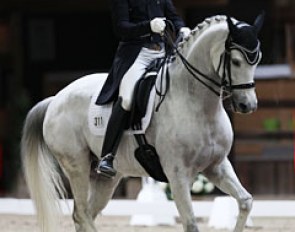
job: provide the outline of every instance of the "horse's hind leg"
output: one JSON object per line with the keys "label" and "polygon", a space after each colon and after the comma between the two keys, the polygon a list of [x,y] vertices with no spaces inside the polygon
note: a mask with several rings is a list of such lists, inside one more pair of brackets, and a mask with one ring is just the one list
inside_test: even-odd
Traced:
{"label": "horse's hind leg", "polygon": [[68,178],[71,188],[73,196],[74,203],[74,207],[73,218],[75,224],[76,232],[96,232],[96,230],[90,213],[88,210],[88,202],[87,202],[90,184],[90,165],[89,152],[83,151],[85,152],[76,152],[77,154],[72,153],[67,156],[63,155],[59,162],[60,162],[62,168]]}
{"label": "horse's hind leg", "polygon": [[236,175],[234,171],[232,166],[226,157],[220,164],[213,167],[211,167],[204,171],[205,176],[211,181],[219,188],[226,193],[231,195],[238,201],[239,207],[239,213],[234,231],[235,232],[242,232],[244,228],[249,214],[252,207],[253,198],[245,189],[241,184]]}
{"label": "horse's hind leg", "polygon": [[89,211],[93,219],[94,220],[98,214],[99,213],[103,210],[112,196],[115,189],[121,179],[122,176],[117,173],[117,175],[113,178],[107,178],[102,176],[95,173],[93,177],[91,178],[90,195],[88,202]]}

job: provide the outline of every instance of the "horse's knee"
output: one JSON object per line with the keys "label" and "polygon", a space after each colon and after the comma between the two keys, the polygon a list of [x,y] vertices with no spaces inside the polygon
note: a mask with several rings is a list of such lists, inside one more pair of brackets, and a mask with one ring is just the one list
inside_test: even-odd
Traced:
{"label": "horse's knee", "polygon": [[250,195],[244,198],[239,201],[239,207],[241,211],[246,212],[250,212],[250,211],[252,208],[253,201],[253,197],[249,194]]}

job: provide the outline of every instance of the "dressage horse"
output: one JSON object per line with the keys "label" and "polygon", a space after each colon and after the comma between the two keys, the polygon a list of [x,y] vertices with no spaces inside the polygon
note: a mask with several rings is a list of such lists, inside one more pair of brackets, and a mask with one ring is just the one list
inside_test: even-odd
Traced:
{"label": "dressage horse", "polygon": [[[169,181],[174,198],[185,232],[199,232],[192,207],[190,191],[192,182],[197,173],[201,172],[220,189],[237,200],[239,207],[239,213],[234,231],[239,232],[243,231],[252,203],[252,197],[240,183],[227,157],[233,142],[233,130],[228,116],[223,106],[223,93],[227,92],[231,99],[234,113],[250,113],[256,110],[257,104],[254,81],[254,72],[262,56],[257,35],[262,25],[263,15],[256,18],[254,25],[250,25],[225,16],[215,16],[206,19],[192,30],[191,35],[177,46],[175,58],[170,60],[168,67],[170,74],[170,87],[158,112],[154,113],[149,127],[146,132],[147,139],[157,150],[162,167]],[[60,168],[69,181],[74,201],[73,220],[77,232],[95,232],[94,220],[107,204],[120,180],[126,176],[147,176],[146,172],[134,157],[134,151],[137,147],[134,137],[124,134],[114,164],[118,172],[114,178],[107,178],[91,172],[91,153],[100,159],[103,136],[96,136],[91,133],[87,121],[87,114],[91,99],[98,87],[104,83],[107,74],[93,74],[74,81],[54,96],[40,102],[28,113],[24,126],[22,138],[22,157],[25,174],[32,198],[35,203],[39,220],[44,232],[57,232],[58,198],[63,197],[64,189],[60,173]]]}

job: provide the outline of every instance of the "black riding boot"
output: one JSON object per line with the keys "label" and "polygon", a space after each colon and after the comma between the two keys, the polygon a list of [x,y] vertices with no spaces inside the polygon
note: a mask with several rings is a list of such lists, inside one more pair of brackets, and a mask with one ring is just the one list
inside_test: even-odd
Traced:
{"label": "black riding boot", "polygon": [[100,173],[105,176],[110,177],[111,177],[115,176],[117,171],[113,168],[113,161],[115,156],[122,136],[126,127],[128,121],[129,111],[124,110],[121,105],[122,100],[120,97],[114,106],[112,113],[108,123],[106,133],[104,138],[104,142],[102,147],[102,151],[101,155],[102,159],[99,164],[97,172]]}

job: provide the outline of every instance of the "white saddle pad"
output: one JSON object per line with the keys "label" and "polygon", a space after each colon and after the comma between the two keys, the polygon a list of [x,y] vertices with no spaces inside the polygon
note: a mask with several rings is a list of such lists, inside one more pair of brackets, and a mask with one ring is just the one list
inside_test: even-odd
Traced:
{"label": "white saddle pad", "polygon": [[[111,114],[112,110],[113,103],[110,103],[106,105],[96,105],[95,103],[99,94],[101,90],[99,87],[97,93],[93,95],[91,101],[88,112],[88,125],[90,130],[93,135],[100,136],[104,136],[104,135],[106,131],[107,124]],[[142,129],[140,130],[132,130],[130,129],[126,131],[129,135],[138,134],[144,134],[149,125],[154,110],[155,94],[156,96],[155,88],[153,88],[151,92],[148,105],[146,114],[144,118],[142,118]]]}

